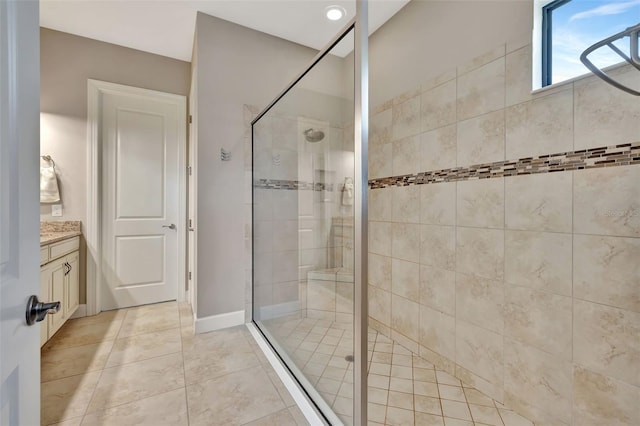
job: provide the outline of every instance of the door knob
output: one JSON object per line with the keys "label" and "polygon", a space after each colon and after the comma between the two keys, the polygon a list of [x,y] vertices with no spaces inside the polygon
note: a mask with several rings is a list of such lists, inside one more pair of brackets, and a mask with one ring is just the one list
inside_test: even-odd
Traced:
{"label": "door knob", "polygon": [[48,314],[54,314],[60,311],[61,304],[58,300],[58,302],[43,303],[38,300],[37,296],[33,295],[29,298],[27,305],[26,312],[26,319],[27,325],[33,325],[34,323],[42,321],[46,316]]}
{"label": "door knob", "polygon": [[168,225],[164,225],[161,227],[166,228],[173,230],[177,229],[176,228],[176,225],[172,223],[173,224]]}

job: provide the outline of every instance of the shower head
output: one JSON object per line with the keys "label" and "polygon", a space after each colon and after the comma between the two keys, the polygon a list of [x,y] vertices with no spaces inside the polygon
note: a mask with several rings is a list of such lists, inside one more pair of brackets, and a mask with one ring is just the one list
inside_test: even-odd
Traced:
{"label": "shower head", "polygon": [[325,136],[325,134],[323,131],[311,128],[309,128],[303,132],[305,138],[308,142],[315,143],[319,142],[323,140]]}

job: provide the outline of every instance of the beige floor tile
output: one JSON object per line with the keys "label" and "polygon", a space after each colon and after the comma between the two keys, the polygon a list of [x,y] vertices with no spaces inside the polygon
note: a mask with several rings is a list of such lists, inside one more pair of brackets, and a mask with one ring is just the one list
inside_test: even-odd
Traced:
{"label": "beige floor tile", "polygon": [[415,411],[415,424],[421,426],[444,426],[444,421],[443,417],[425,413]]}
{"label": "beige floor tile", "polygon": [[386,424],[396,426],[405,426],[414,425],[415,420],[414,411],[389,406],[387,409]]}
{"label": "beige floor tile", "polygon": [[386,363],[371,362],[369,370],[369,373],[374,374],[389,376],[390,376],[391,368],[390,364]]}
{"label": "beige floor tile", "polygon": [[41,423],[45,425],[53,424],[65,420],[84,415],[90,402],[92,395],[102,372],[98,371],[80,375],[51,381],[41,384]]}
{"label": "beige floor tile", "polygon": [[405,379],[393,377],[389,379],[390,381],[389,389],[395,391],[399,392],[412,393],[413,391],[413,384],[414,382],[410,379]]}
{"label": "beige floor tile", "polygon": [[294,407],[289,407],[288,409],[295,421],[298,426],[309,426],[309,422],[306,419],[301,411],[297,406],[292,406]]}
{"label": "beige floor tile", "polygon": [[92,412],[139,400],[180,388],[185,386],[183,368],[182,354],[178,353],[105,369],[97,386],[87,412]]}
{"label": "beige floor tile", "polygon": [[61,349],[55,349],[46,351],[42,351],[41,360],[41,381],[44,382],[86,373],[103,369],[106,363],[114,341],[110,340],[104,342]]}
{"label": "beige floor tile", "polygon": [[66,322],[57,333],[46,343],[42,349],[44,351],[61,349],[99,343],[115,339],[123,321],[105,321],[94,323],[82,323],[74,320]]}
{"label": "beige floor tile", "polygon": [[181,352],[182,348],[181,340],[180,329],[175,328],[166,330],[137,335],[125,338],[120,338],[115,341],[110,355],[107,362],[106,367],[111,367],[124,364],[153,358],[164,355]]}
{"label": "beige floor tile", "polygon": [[438,387],[436,383],[414,381],[413,385],[414,387],[414,394],[417,395],[432,397],[439,398],[439,394]]}
{"label": "beige floor tile", "polygon": [[50,425],[51,426],[80,426],[83,419],[83,416],[79,416],[74,418],[68,419],[61,422]]}
{"label": "beige floor tile", "polygon": [[447,373],[443,371],[442,371],[437,370],[436,373],[438,384],[443,384],[457,386],[462,386],[461,381],[458,379]]}
{"label": "beige floor tile", "polygon": [[441,400],[442,410],[445,417],[457,418],[458,419],[471,421],[472,419],[467,404],[461,402],[446,400]]}
{"label": "beige floor tile", "polygon": [[503,423],[498,411],[495,407],[491,407],[483,406],[479,405],[469,404],[469,408],[471,412],[474,422],[477,422],[489,425],[498,426],[503,426]]}
{"label": "beige floor tile", "polygon": [[414,380],[426,382],[430,382],[437,383],[436,375],[436,371],[432,369],[418,368],[413,368],[413,376]]}
{"label": "beige floor tile", "polygon": [[383,423],[384,425],[385,420],[387,407],[385,401],[385,404],[378,404],[370,402],[368,404],[368,420],[376,422]]}
{"label": "beige floor tile", "polygon": [[393,391],[390,390],[388,398],[388,405],[392,407],[403,408],[403,409],[412,410],[414,409],[413,398],[413,394]]}
{"label": "beige floor tile", "polygon": [[250,426],[297,426],[297,423],[293,416],[288,409],[284,409],[272,414],[271,414],[259,419],[245,424],[245,425]]}
{"label": "beige floor tile", "polygon": [[285,408],[284,404],[273,385],[261,366],[257,366],[207,381],[189,385],[187,391],[190,426],[207,425],[232,425],[248,423],[279,411]]}
{"label": "beige floor tile", "polygon": [[91,426],[95,425],[108,426],[137,425],[157,425],[188,426],[188,421],[185,389],[182,388],[104,410],[94,412],[85,416],[82,422],[82,426]]}
{"label": "beige floor tile", "polygon": [[197,345],[194,349],[184,351],[184,367],[187,384],[190,384],[215,378],[233,372],[260,365],[260,363],[253,350],[246,340],[244,338],[235,340],[223,341],[215,345],[211,339]]}
{"label": "beige floor tile", "polygon": [[435,397],[430,397],[418,395],[414,395],[415,403],[415,410],[418,412],[437,415],[442,415],[441,405],[439,398]]}
{"label": "beige floor tile", "polygon": [[493,400],[480,392],[476,389],[472,388],[464,388],[464,392],[466,396],[468,403],[492,407],[494,406]]}
{"label": "beige floor tile", "polygon": [[123,338],[141,334],[175,328],[180,328],[180,322],[177,303],[166,303],[168,304],[150,305],[131,309],[127,312],[123,321],[122,326],[118,334],[118,338]]}
{"label": "beige floor tile", "polygon": [[372,387],[369,387],[367,395],[368,397],[368,401],[373,403],[386,405],[388,400],[388,390],[385,390]]}
{"label": "beige floor tile", "polygon": [[450,418],[448,417],[444,417],[445,426],[474,426],[474,423],[470,421],[463,420]]}
{"label": "beige floor tile", "polygon": [[269,366],[269,368],[265,368],[266,373],[283,401],[286,407],[293,407],[297,405],[295,401],[283,383],[280,379],[275,371]]}
{"label": "beige floor tile", "polygon": [[454,400],[455,401],[466,402],[465,394],[462,387],[447,385],[438,384],[439,394],[442,399]]}

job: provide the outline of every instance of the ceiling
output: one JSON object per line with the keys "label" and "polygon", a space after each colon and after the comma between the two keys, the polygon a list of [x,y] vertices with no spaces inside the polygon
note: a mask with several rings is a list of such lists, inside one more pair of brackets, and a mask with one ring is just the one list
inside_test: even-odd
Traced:
{"label": "ceiling", "polygon": [[[44,27],[182,60],[191,61],[196,15],[198,11],[319,50],[355,15],[355,1],[333,0],[167,0],[40,0],[40,25]],[[410,0],[369,0],[369,33],[371,34],[403,7]],[[325,17],[325,8],[331,5],[341,5],[347,12],[347,16],[340,21],[332,22]],[[331,52],[344,56],[350,52],[343,47],[343,51]]]}

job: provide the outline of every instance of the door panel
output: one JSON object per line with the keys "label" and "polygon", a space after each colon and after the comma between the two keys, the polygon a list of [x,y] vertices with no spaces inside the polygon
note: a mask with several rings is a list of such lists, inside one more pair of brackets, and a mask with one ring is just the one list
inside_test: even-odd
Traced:
{"label": "door panel", "polygon": [[47,268],[50,274],[51,285],[50,288],[50,295],[51,301],[61,301],[61,307],[57,314],[49,315],[49,327],[51,336],[61,327],[65,320],[66,305],[65,294],[64,290],[66,277],[65,274],[66,269],[65,265],[66,259],[62,258],[51,263]]}
{"label": "door panel", "polygon": [[67,256],[67,262],[70,267],[69,273],[67,275],[67,284],[66,304],[67,302],[66,317],[69,318],[73,314],[79,305],[79,253],[76,252]]}
{"label": "door panel", "polygon": [[103,155],[103,266],[105,280],[102,287],[102,309],[122,308],[177,299],[178,291],[178,234],[177,230],[179,214],[179,132],[184,131],[184,114],[174,98],[170,101],[150,95],[106,93],[101,98],[102,111],[101,115]]}
{"label": "door panel", "polygon": [[39,121],[39,18],[38,1],[0,1],[0,8],[0,371],[0,425],[40,425],[40,326],[26,326],[25,311],[29,296],[39,294],[40,288],[39,271],[39,207],[38,203]]}

